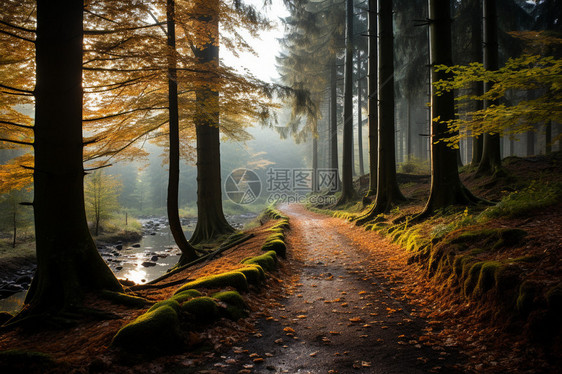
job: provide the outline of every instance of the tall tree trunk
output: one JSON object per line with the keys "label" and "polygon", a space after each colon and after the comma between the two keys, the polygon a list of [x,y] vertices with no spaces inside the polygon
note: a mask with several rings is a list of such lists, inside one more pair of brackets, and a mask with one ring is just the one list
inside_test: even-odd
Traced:
{"label": "tall tree trunk", "polygon": [[[482,34],[482,23],[479,15],[482,14],[481,4],[481,0],[471,0],[471,8],[469,13],[472,19],[471,26],[471,60],[475,62],[482,62],[483,48],[482,43],[483,39]],[[472,148],[472,154],[471,165],[475,167],[479,165],[482,157],[483,141],[483,136],[481,135],[473,137]],[[474,95],[481,96],[483,93],[483,82],[475,82],[471,88],[474,91]],[[475,101],[474,106],[474,111],[482,110],[483,106],[482,101]]]}
{"label": "tall tree trunk", "polygon": [[[484,68],[488,70],[497,70],[499,65],[498,56],[498,34],[496,0],[483,0],[483,39],[484,43],[483,54],[483,58]],[[486,175],[493,174],[501,168],[500,134],[484,134],[483,143],[482,157],[478,168],[477,173]],[[484,90],[487,91],[491,89],[493,82],[484,82]],[[497,103],[489,101],[484,101],[484,109],[492,105]]]}
{"label": "tall tree trunk", "polygon": [[318,173],[318,134],[313,134],[312,145],[312,165],[313,173],[315,177],[312,180],[313,184],[312,185],[312,189],[313,193],[318,191],[317,184],[315,180]]}
{"label": "tall tree trunk", "polygon": [[[363,105],[362,98],[362,78],[360,75],[358,78],[358,128],[357,135],[358,151],[359,173],[361,177],[365,174],[364,166],[363,153],[363,146],[362,123],[362,103]],[[361,67],[359,64],[359,71],[361,76]]]}
{"label": "tall tree trunk", "polygon": [[85,292],[103,290],[122,291],[122,287],[99,254],[89,231],[85,214],[82,122],[82,77],[83,1],[62,0],[58,1],[38,0],[37,5],[36,69],[34,146],[35,151],[34,188],[34,214],[36,239],[37,269],[25,301],[27,305],[17,318],[36,313],[55,312],[80,306]]}
{"label": "tall tree trunk", "polygon": [[376,0],[369,0],[368,23],[368,68],[367,66],[368,74],[368,125],[369,133],[368,137],[369,145],[369,190],[366,196],[372,196],[376,195],[377,181],[378,153],[378,108],[377,77],[377,9]]}
{"label": "tall tree trunk", "polygon": [[197,176],[198,190],[197,195],[198,217],[197,223],[191,239],[191,243],[200,243],[214,240],[221,236],[235,231],[226,220],[223,212],[222,203],[220,153],[219,110],[219,95],[217,88],[216,69],[219,63],[219,48],[218,44],[219,32],[219,0],[208,0],[201,3],[198,7],[202,15],[200,19],[210,25],[210,34],[204,37],[205,45],[197,45],[194,52],[199,64],[204,67],[210,63],[212,67],[210,71],[200,74],[198,78],[201,82],[209,82],[196,89],[196,112],[195,117],[197,148]]}
{"label": "tall tree trunk", "polygon": [[389,211],[393,204],[406,200],[398,188],[396,176],[395,143],[395,122],[394,77],[393,36],[392,0],[378,0],[378,66],[377,79],[379,97],[378,106],[378,157],[377,180],[377,191],[374,205],[367,214],[359,218],[357,223],[361,224],[372,219],[381,213]]}
{"label": "tall tree trunk", "polygon": [[412,146],[411,137],[412,133],[411,124],[411,103],[410,105],[411,98],[409,95],[406,99],[407,109],[407,127],[406,131],[407,135],[406,144],[406,159],[407,161],[411,161],[412,151]]}
{"label": "tall tree trunk", "polygon": [[534,156],[535,154],[535,135],[533,131],[527,131],[526,134],[526,155],[527,157]]}
{"label": "tall tree trunk", "polygon": [[338,162],[339,158],[338,153],[338,139],[337,116],[337,59],[335,55],[330,64],[330,126],[330,138],[329,142],[330,152],[330,168],[335,171],[336,181],[336,186],[335,190],[339,190],[341,186],[341,182],[339,174],[339,167]]}
{"label": "tall tree trunk", "polygon": [[345,55],[344,88],[344,102],[343,125],[342,179],[342,190],[340,198],[337,205],[346,203],[354,199],[355,195],[353,184],[353,166],[352,162],[353,144],[353,82],[352,82],[353,68],[353,0],[346,0],[346,32]]}
{"label": "tall tree trunk", "polygon": [[167,0],[167,31],[168,59],[168,89],[169,111],[169,168],[167,196],[167,211],[169,224],[172,235],[182,254],[179,263],[182,264],[187,263],[197,258],[195,250],[188,241],[184,233],[179,216],[179,185],[180,163],[179,126],[178,94],[177,81],[177,66],[175,32],[175,4],[174,0]]}
{"label": "tall tree trunk", "polygon": [[[451,136],[446,121],[452,120],[455,116],[454,107],[454,91],[436,95],[433,82],[445,79],[450,79],[451,74],[444,71],[437,72],[432,67],[430,84],[431,94],[431,167],[431,186],[429,199],[420,217],[430,214],[437,210],[456,204],[469,204],[476,201],[475,197],[468,191],[460,181],[457,165],[457,150],[447,146],[443,139]],[[430,66],[443,65],[452,65],[451,46],[451,27],[450,0],[428,0],[429,9],[430,53]]]}

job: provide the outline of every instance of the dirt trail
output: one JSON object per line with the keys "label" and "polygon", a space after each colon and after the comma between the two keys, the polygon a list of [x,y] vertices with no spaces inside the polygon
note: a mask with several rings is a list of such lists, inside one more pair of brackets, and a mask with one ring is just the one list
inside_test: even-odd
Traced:
{"label": "dirt trail", "polygon": [[[431,346],[419,338],[435,327],[415,313],[415,308],[410,305],[394,289],[395,283],[388,276],[387,260],[363,249],[349,234],[362,230],[344,221],[311,213],[296,204],[280,208],[290,218],[291,230],[288,236],[289,258],[284,264],[292,278],[280,307],[271,312],[271,316],[258,323],[259,333],[247,342],[239,344],[203,372],[240,373],[416,373],[439,372],[450,373],[463,372],[455,368],[461,358],[453,347]],[[389,245],[381,240],[376,245]]]}

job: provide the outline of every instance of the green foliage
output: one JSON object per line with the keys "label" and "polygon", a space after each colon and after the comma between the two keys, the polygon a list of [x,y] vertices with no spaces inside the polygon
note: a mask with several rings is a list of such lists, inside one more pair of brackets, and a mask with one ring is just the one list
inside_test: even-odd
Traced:
{"label": "green foliage", "polygon": [[120,329],[113,339],[111,345],[117,347],[133,352],[160,353],[165,353],[171,350],[176,352],[183,342],[179,329],[179,319],[176,310],[168,305],[164,305],[140,316]]}
{"label": "green foliage", "polygon": [[535,130],[534,124],[551,122],[562,123],[562,59],[550,56],[525,54],[517,58],[510,58],[503,67],[495,71],[484,70],[483,64],[474,62],[466,66],[437,66],[436,70],[452,73],[454,77],[450,80],[442,80],[434,83],[435,88],[440,92],[463,89],[467,88],[475,82],[493,82],[493,87],[482,95],[465,94],[458,97],[459,109],[474,101],[495,100],[504,98],[508,93],[533,90],[536,94],[532,99],[522,100],[515,104],[509,105],[504,103],[492,105],[485,109],[468,112],[466,116],[460,116],[456,119],[447,122],[452,134],[459,134],[451,137],[446,141],[457,147],[460,137],[469,133],[473,136],[478,136],[485,133],[507,135],[518,134]]}
{"label": "green foliage", "polygon": [[529,186],[519,191],[513,192],[504,198],[496,205],[485,210],[480,216],[487,218],[510,217],[515,217],[520,216],[534,209],[543,208],[556,203],[561,200],[562,194],[562,189],[559,183],[546,182],[533,180]]}
{"label": "green foliage", "polygon": [[121,183],[112,176],[103,174],[103,170],[97,170],[85,179],[84,189],[85,195],[86,210],[89,220],[93,223],[95,231],[95,235],[99,234],[102,223],[112,217],[115,211],[119,209],[118,197],[121,189]]}
{"label": "green foliage", "polygon": [[398,164],[398,172],[408,174],[426,174],[430,172],[430,166],[428,160],[422,160],[410,154],[410,158],[403,162]]}

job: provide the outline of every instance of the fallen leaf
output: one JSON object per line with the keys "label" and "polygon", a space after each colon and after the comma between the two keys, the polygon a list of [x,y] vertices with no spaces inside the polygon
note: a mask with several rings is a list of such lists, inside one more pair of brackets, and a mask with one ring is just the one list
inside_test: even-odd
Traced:
{"label": "fallen leaf", "polygon": [[308,356],[314,357],[319,353],[317,350],[316,352],[310,353],[310,355]]}
{"label": "fallen leaf", "polygon": [[298,315],[297,318],[302,319],[307,318],[307,316],[305,315]]}
{"label": "fallen leaf", "polygon": [[293,328],[289,327],[285,327],[283,330],[283,331],[293,333],[295,333],[295,330]]}
{"label": "fallen leaf", "polygon": [[363,321],[361,317],[352,317],[354,318],[350,318],[349,321],[352,322],[361,322]]}

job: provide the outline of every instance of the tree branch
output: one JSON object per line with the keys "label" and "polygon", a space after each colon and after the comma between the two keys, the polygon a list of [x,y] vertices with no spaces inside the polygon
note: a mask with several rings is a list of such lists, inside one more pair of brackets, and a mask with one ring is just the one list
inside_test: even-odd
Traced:
{"label": "tree branch", "polygon": [[0,123],[3,124],[9,125],[21,128],[30,129],[34,129],[34,127],[33,126],[23,125],[16,123],[8,121],[0,120]]}
{"label": "tree branch", "polygon": [[108,119],[128,114],[139,111],[160,110],[166,110],[169,108],[165,107],[146,107],[144,108],[138,108],[123,112],[117,113],[102,117],[83,119],[84,122],[89,122]]}
{"label": "tree branch", "polygon": [[19,26],[0,20],[0,24],[2,24],[15,29],[26,32],[31,33],[36,33],[36,30],[32,29],[29,29]]}
{"label": "tree branch", "polygon": [[102,165],[98,167],[92,168],[90,168],[84,169],[84,172],[89,172],[94,171],[108,167],[113,166],[113,164],[104,164],[106,165]]}
{"label": "tree branch", "polygon": [[1,84],[0,83],[0,87],[3,88],[14,91],[22,93],[29,94],[33,95],[34,93],[33,91],[22,89],[17,88]]}
{"label": "tree branch", "polygon": [[5,142],[6,142],[23,145],[30,146],[34,147],[34,143],[30,142],[28,142],[13,140],[4,138],[0,138],[0,141]]}
{"label": "tree branch", "polygon": [[33,43],[35,43],[35,40],[23,37],[16,34],[12,33],[9,32],[4,30],[0,30],[0,33],[2,33],[13,37],[18,39]]}
{"label": "tree branch", "polygon": [[127,31],[131,31],[160,26],[166,23],[162,22],[159,22],[159,23],[135,27],[124,28],[111,30],[84,30],[84,35],[104,35],[122,32]]}

